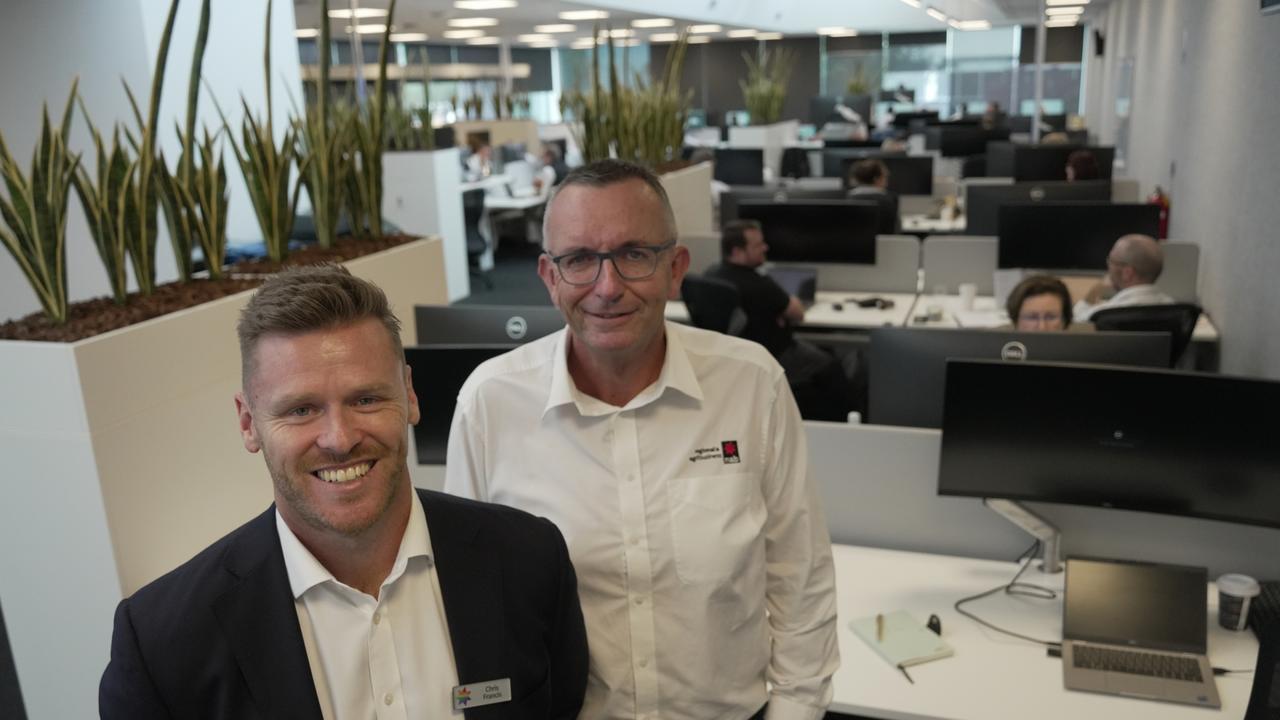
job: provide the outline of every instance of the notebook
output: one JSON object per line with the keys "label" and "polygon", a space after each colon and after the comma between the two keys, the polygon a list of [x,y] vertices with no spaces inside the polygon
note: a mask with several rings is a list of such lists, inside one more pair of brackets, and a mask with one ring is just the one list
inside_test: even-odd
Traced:
{"label": "notebook", "polygon": [[1062,656],[1065,688],[1218,708],[1221,704],[1207,655],[1207,569],[1139,561],[1120,561],[1072,557],[1066,561]]}
{"label": "notebook", "polygon": [[849,625],[856,634],[893,667],[906,667],[954,655],[954,650],[948,643],[907,612],[899,611],[883,614],[883,632],[881,637],[877,638],[877,624],[876,615],[852,621]]}

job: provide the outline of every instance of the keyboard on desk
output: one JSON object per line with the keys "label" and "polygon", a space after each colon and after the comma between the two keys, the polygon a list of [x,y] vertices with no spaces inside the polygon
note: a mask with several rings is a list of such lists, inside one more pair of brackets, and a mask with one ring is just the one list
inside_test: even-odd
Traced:
{"label": "keyboard on desk", "polygon": [[1094,646],[1077,645],[1072,656],[1075,667],[1083,669],[1127,673],[1152,677],[1197,682],[1202,681],[1198,660],[1191,657],[1144,651],[1138,651]]}

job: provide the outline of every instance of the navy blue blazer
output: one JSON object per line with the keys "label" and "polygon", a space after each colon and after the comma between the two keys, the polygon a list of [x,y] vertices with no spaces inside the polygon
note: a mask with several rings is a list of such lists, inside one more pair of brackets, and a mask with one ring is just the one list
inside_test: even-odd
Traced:
{"label": "navy blue blazer", "polygon": [[[116,611],[110,661],[100,682],[100,716],[106,720],[195,719],[319,720],[322,716],[279,543],[274,506],[185,563],[122,601]],[[551,522],[514,509],[418,490],[428,524],[459,681],[462,685],[510,677],[513,701],[464,710],[467,720],[519,718],[576,718],[583,701],[588,663],[585,630],[577,593],[576,579],[562,535]]]}

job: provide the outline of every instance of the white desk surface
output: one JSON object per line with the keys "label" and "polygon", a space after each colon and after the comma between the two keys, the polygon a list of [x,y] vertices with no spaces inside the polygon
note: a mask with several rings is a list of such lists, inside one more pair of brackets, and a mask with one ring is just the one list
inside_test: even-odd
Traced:
{"label": "white desk surface", "polygon": [[503,174],[494,174],[472,181],[466,181],[460,184],[460,190],[463,192],[476,189],[486,189],[500,187],[508,182],[510,178]]}
{"label": "white desk surface", "polygon": [[961,233],[965,230],[966,224],[965,216],[961,216],[950,220],[945,220],[917,214],[902,214],[901,219],[901,231],[906,232],[951,233]]}
{"label": "white desk surface", "polygon": [[[875,293],[856,291],[818,291],[815,296],[815,304],[806,310],[805,319],[799,328],[858,329],[866,329],[885,326],[901,326],[905,324],[917,297],[912,293]],[[687,309],[682,301],[669,301],[665,309],[665,318],[678,322],[688,322],[689,317]],[[894,307],[885,309],[861,308],[854,301],[878,296],[893,301]],[[842,310],[835,310],[834,303],[841,304]]]}
{"label": "white desk surface", "polygon": [[[914,316],[925,315],[930,308],[942,309],[943,317],[941,321],[916,322],[910,321],[908,325],[918,327],[945,327],[990,328],[1009,324],[1010,320],[1003,307],[997,307],[995,300],[992,296],[976,296],[972,309],[965,310],[959,295],[921,295],[917,301]],[[1219,342],[1220,336],[1207,314],[1201,313],[1192,336],[1193,341],[1215,343]]]}
{"label": "white desk surface", "polygon": [[[1060,659],[1047,657],[1045,647],[996,633],[953,611],[954,601],[1009,582],[1017,570],[1016,563],[838,545],[833,547],[836,575],[841,665],[833,679],[834,697],[829,710],[877,718],[975,720],[1036,718],[1040,720],[1099,720],[1122,717],[1126,720],[1235,719],[1243,717],[1252,685],[1252,673],[1216,677],[1222,704],[1221,712],[1196,707],[1064,690]],[[943,637],[956,650],[954,656],[910,667],[913,685],[848,629],[851,620],[899,610],[907,611],[923,624],[931,613],[940,616]],[[1061,641],[1061,598],[1050,600],[1000,594],[967,604],[966,609],[993,624],[1048,641]],[[1212,666],[1253,670],[1259,645],[1251,632],[1231,632],[1217,626],[1216,591],[1209,587],[1208,653]],[[1020,580],[1061,591],[1063,574],[1043,575],[1033,565]]]}

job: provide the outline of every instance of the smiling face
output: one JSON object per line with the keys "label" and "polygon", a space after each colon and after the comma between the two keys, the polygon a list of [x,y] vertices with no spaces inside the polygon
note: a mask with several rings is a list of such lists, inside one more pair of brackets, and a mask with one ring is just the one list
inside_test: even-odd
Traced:
{"label": "smiling face", "polygon": [[407,367],[394,349],[386,327],[374,318],[339,327],[296,334],[268,334],[257,340],[253,375],[245,379],[245,390],[235,396],[242,437],[248,451],[262,452],[273,481],[277,507],[291,529],[303,539],[340,536],[354,539],[407,516],[411,503],[411,486],[407,469],[407,425],[417,423],[420,414]]}
{"label": "smiling face", "polygon": [[[570,353],[586,354],[596,361],[607,362],[649,358],[662,351],[665,303],[676,296],[689,262],[688,249],[677,245],[659,254],[655,274],[642,280],[623,280],[612,262],[605,261],[595,282],[581,287],[567,283],[546,253],[539,260],[539,273],[553,301],[565,317],[571,337]],[[575,251],[610,252],[628,247],[661,245],[669,241],[663,203],[653,190],[642,180],[630,179],[600,187],[573,185],[556,194],[546,222],[546,250],[551,257]]]}

